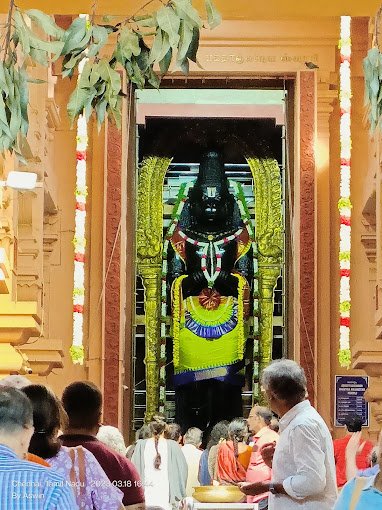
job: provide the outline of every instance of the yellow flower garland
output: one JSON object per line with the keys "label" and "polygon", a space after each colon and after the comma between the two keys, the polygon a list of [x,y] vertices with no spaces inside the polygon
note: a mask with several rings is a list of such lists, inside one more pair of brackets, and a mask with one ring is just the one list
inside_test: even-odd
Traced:
{"label": "yellow flower garland", "polygon": [[181,286],[182,282],[188,275],[182,275],[175,279],[173,283],[172,292],[173,316],[172,332],[173,340],[173,361],[174,367],[179,366],[179,336],[180,330],[181,308],[181,302],[182,298],[181,293]]}
{"label": "yellow flower garland", "polygon": [[246,284],[246,280],[242,275],[238,274],[233,274],[238,280],[238,323],[239,327],[238,332],[238,358],[242,360],[244,353],[245,340],[244,329],[244,289]]}

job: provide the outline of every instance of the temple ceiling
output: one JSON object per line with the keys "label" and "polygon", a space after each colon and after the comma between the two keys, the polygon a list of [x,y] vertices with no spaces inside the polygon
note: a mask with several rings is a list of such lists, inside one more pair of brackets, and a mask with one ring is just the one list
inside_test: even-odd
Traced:
{"label": "temple ceiling", "polygon": [[[321,0],[317,2],[303,2],[302,0],[286,2],[285,0],[252,1],[244,0],[215,0],[215,4],[221,12],[224,19],[241,19],[245,20],[264,19],[298,18],[315,17],[330,17],[343,15],[360,16],[373,16],[380,5],[380,0]],[[39,9],[51,14],[69,14],[86,13],[91,9],[92,1],[88,0],[66,0],[62,2],[53,2],[49,0],[18,0],[17,5],[21,8],[32,8]],[[97,14],[108,14],[123,15],[132,14],[139,8],[147,2],[143,0],[134,0],[126,2],[126,0],[97,0]],[[0,12],[7,12],[8,0],[0,0]],[[154,0],[149,9],[155,8],[161,5],[160,0]],[[194,5],[200,9],[204,4],[203,0],[195,0]]]}

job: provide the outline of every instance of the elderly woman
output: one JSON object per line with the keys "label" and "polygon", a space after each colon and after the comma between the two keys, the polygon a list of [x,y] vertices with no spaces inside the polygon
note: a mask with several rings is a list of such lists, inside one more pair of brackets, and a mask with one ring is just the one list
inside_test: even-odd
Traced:
{"label": "elderly woman", "polygon": [[207,445],[207,447],[203,452],[200,460],[199,481],[201,486],[211,485],[213,480],[216,480],[217,457],[220,445],[228,439],[228,427],[229,423],[227,420],[223,420],[214,425],[211,431]]}
{"label": "elderly woman", "polygon": [[102,425],[99,429],[97,434],[97,438],[102,442],[114,450],[122,455],[126,455],[127,449],[123,436],[119,429],[113,426],[107,425]]}
{"label": "elderly woman", "polygon": [[252,448],[245,443],[249,435],[247,421],[243,418],[237,418],[232,420],[228,427],[228,434],[229,440],[221,444],[218,451],[216,475],[219,482],[225,484],[231,484],[241,482],[245,480],[248,466],[252,450]]}
{"label": "elderly woman", "polygon": [[381,473],[382,465],[382,435],[380,435],[378,453],[379,472],[373,476],[367,477],[358,477],[354,478],[345,484],[333,510],[369,510],[382,508],[382,477]]}

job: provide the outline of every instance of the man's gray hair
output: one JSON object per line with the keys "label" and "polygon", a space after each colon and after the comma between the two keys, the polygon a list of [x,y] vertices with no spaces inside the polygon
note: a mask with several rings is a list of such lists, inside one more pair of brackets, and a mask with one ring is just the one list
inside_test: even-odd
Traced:
{"label": "man's gray hair", "polygon": [[202,437],[203,433],[202,432],[199,428],[195,427],[192,427],[188,429],[183,438],[184,444],[193,444],[193,445],[198,447],[202,441]]}
{"label": "man's gray hair", "polygon": [[265,390],[269,390],[275,395],[277,399],[289,402],[305,400],[307,383],[303,368],[293,360],[285,359],[280,359],[274,361],[263,370],[261,378],[261,384]]}
{"label": "man's gray hair", "polygon": [[21,375],[16,374],[12,374],[7,376],[0,380],[0,385],[1,387],[5,386],[14,388],[18,389],[22,389],[32,384],[27,378]]}
{"label": "man's gray hair", "polygon": [[24,393],[17,389],[9,387],[0,387],[0,433],[4,433],[8,435],[19,432],[23,428],[33,425],[33,411],[31,402]]}
{"label": "man's gray hair", "polygon": [[271,410],[266,407],[262,406],[255,405],[254,408],[255,412],[258,416],[262,418],[267,426],[270,425],[273,415]]}

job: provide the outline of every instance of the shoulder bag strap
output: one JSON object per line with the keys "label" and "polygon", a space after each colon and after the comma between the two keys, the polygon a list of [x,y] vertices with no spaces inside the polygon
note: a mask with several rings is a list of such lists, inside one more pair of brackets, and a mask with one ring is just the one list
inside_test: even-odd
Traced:
{"label": "shoulder bag strap", "polygon": [[69,475],[71,484],[74,489],[76,481],[75,462],[75,452],[74,448],[69,448],[69,455],[71,459],[71,467]]}
{"label": "shoulder bag strap", "polygon": [[352,493],[352,496],[349,507],[349,510],[356,510],[357,505],[360,499],[362,490],[365,486],[366,478],[358,477],[356,477],[355,482],[354,489]]}
{"label": "shoulder bag strap", "polygon": [[79,477],[79,486],[80,494],[82,495],[85,493],[86,475],[85,450],[81,445],[76,448],[78,457]]}

